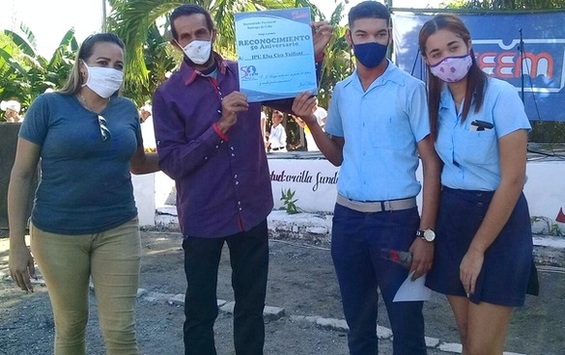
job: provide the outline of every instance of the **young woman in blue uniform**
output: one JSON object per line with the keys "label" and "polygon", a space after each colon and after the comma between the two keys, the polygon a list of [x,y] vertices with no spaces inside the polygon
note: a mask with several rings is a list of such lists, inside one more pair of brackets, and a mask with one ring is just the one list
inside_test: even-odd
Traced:
{"label": "young woman in blue uniform", "polygon": [[419,34],[419,47],[428,68],[430,121],[437,151],[443,163],[441,176],[442,193],[436,229],[436,246],[433,266],[427,277],[427,286],[436,291],[445,294],[453,310],[463,346],[463,354],[502,354],[507,330],[513,308],[524,304],[532,262],[532,237],[527,203],[522,191],[525,181],[527,134],[531,128],[522,103],[515,88],[508,83],[488,76],[479,68],[474,55],[470,33],[461,20],[454,15],[438,15],[424,24]]}

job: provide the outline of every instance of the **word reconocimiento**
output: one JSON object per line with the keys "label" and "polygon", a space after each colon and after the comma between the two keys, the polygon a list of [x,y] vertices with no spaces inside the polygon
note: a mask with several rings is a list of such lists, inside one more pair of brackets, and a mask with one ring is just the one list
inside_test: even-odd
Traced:
{"label": "word reconocimiento", "polygon": [[238,40],[238,46],[268,46],[278,44],[284,44],[300,42],[312,40],[310,35],[299,35],[297,36],[276,37],[266,38],[250,39]]}

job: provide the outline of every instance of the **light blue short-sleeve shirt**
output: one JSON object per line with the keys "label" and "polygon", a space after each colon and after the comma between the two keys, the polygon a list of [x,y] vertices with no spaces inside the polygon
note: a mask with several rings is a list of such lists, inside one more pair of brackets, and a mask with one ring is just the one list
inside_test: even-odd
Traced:
{"label": "light blue short-sleeve shirt", "polygon": [[426,92],[424,83],[401,70],[389,61],[386,71],[372,83],[365,92],[356,72],[336,85],[329,108],[325,131],[331,135],[344,138],[343,161],[337,186],[338,193],[347,198],[358,201],[378,201],[400,199],[417,196],[421,189],[421,184],[416,178],[415,173],[419,163],[416,144],[430,134]]}
{"label": "light blue short-sleeve shirt", "polygon": [[[500,183],[500,169],[498,141],[501,137],[520,129],[530,130],[531,126],[525,113],[523,104],[515,88],[507,82],[494,78],[489,77],[487,81],[482,108],[479,112],[475,112],[474,104],[472,105],[465,121],[461,123],[461,115],[457,114],[454,102],[448,88],[444,87],[441,94],[438,122],[438,134],[436,142],[436,149],[444,164],[441,176],[442,184],[450,188],[471,190],[494,191]],[[476,120],[488,122],[493,126],[482,130],[477,130],[477,126],[472,124]]]}

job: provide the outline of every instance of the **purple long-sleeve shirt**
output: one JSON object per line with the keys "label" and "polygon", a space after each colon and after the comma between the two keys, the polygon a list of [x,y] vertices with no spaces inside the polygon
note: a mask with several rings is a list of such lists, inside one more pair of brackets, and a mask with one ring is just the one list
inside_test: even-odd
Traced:
{"label": "purple long-sleeve shirt", "polygon": [[[223,237],[251,229],[267,217],[273,207],[272,192],[267,160],[260,125],[261,103],[250,103],[248,111],[238,114],[237,123],[231,127],[225,136],[214,127],[221,115],[221,98],[239,89],[237,63],[223,59],[215,53],[218,66],[216,79],[202,75],[183,61],[180,69],[158,88],[153,96],[153,115],[160,168],[176,182],[177,196],[177,208],[180,227],[184,236],[216,238]],[[281,109],[289,113],[292,100],[278,102]]]}

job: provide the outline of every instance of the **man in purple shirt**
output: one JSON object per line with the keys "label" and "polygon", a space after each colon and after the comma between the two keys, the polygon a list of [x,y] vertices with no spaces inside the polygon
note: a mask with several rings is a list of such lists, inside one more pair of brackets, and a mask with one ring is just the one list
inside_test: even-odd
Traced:
{"label": "man in purple shirt", "polygon": [[[234,321],[234,335],[236,354],[263,355],[264,333],[263,310],[265,301],[268,266],[268,233],[266,219],[273,207],[272,192],[260,122],[261,103],[248,103],[245,96],[239,92],[237,63],[226,60],[211,49],[217,33],[209,13],[199,5],[185,4],[174,10],[170,18],[173,45],[184,52],[184,59],[179,70],[158,88],[153,97],[153,112],[160,166],[176,182],[178,218],[184,238],[185,270],[188,285],[185,297],[185,313],[184,334],[185,354],[198,355],[216,355],[213,326],[218,313],[216,290],[218,266],[224,241],[228,244],[233,275],[232,282],[235,298]],[[326,23],[315,23],[314,28],[314,46],[317,60],[322,58],[324,50],[332,35],[332,27]],[[288,112],[292,105],[292,100],[267,103]]]}

